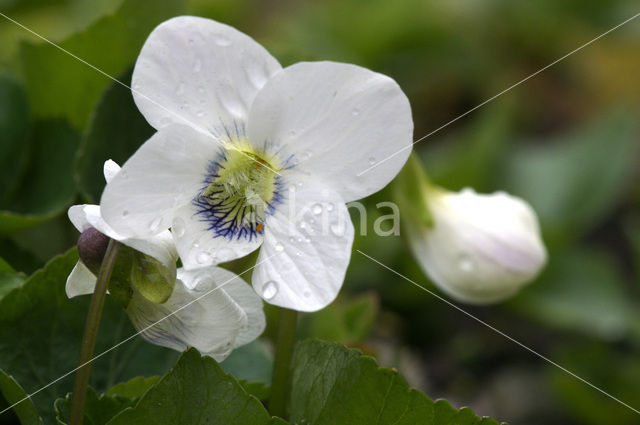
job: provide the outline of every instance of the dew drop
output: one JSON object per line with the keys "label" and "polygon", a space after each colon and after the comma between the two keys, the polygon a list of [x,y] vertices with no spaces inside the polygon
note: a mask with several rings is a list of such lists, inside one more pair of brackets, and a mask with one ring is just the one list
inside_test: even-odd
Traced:
{"label": "dew drop", "polygon": [[302,237],[298,237],[297,240],[298,243],[302,243],[303,242],[303,238]]}
{"label": "dew drop", "polygon": [[475,268],[475,266],[473,261],[467,254],[463,253],[459,255],[458,260],[458,267],[459,267],[461,271],[466,272],[468,273],[473,271]]}
{"label": "dew drop", "polygon": [[283,245],[279,242],[278,241],[275,245],[275,250],[278,252],[282,252],[284,249]]}
{"label": "dew drop", "polygon": [[203,110],[199,110],[196,112],[196,116],[201,117],[205,116],[204,115],[204,111]]}
{"label": "dew drop", "polygon": [[276,282],[274,281],[268,281],[263,285],[262,290],[262,294],[265,299],[269,300],[276,296],[278,292],[278,286]]}
{"label": "dew drop", "polygon": [[289,135],[293,137],[294,136],[297,134],[296,130],[290,130],[289,133]]}
{"label": "dew drop", "polygon": [[200,93],[204,93],[205,91],[204,86],[201,85],[197,87],[197,91]]}
{"label": "dew drop", "polygon": [[200,245],[197,241],[193,243],[192,246],[192,247],[196,249],[200,247]]}
{"label": "dew drop", "polygon": [[129,211],[127,210],[123,210],[121,214],[122,214],[122,217],[125,217],[129,215]]}
{"label": "dew drop", "polygon": [[194,39],[193,38],[189,38],[188,40],[188,44],[191,45],[195,44],[194,43]]}
{"label": "dew drop", "polygon": [[297,181],[296,186],[300,188],[301,186],[302,188],[303,184],[302,182],[298,182]]}
{"label": "dew drop", "polygon": [[293,243],[297,240],[293,237],[289,237],[289,241],[292,243]]}
{"label": "dew drop", "polygon": [[369,165],[373,165],[377,162],[376,161],[375,157],[370,157],[368,160]]}
{"label": "dew drop", "polygon": [[296,256],[300,257],[302,256],[302,252],[301,251],[297,251],[296,254]]}
{"label": "dew drop", "polygon": [[307,290],[306,289],[303,293],[303,295],[305,298],[309,298],[311,296],[311,292]]}
{"label": "dew drop", "polygon": [[330,203],[329,202],[326,206],[326,210],[329,212],[332,212],[334,209],[334,204]]}
{"label": "dew drop", "polygon": [[185,231],[185,224],[183,219],[179,217],[178,217],[173,220],[172,227],[172,231],[177,237],[181,237],[184,235]]}
{"label": "dew drop", "polygon": [[339,223],[334,223],[336,224],[332,224],[330,228],[333,234],[337,236],[343,236],[345,233],[345,227],[343,224]]}
{"label": "dew drop", "polygon": [[313,214],[317,215],[321,214],[323,209],[321,205],[319,204],[315,204],[312,208],[312,210]]}
{"label": "dew drop", "polygon": [[302,161],[306,161],[310,159],[312,155],[311,151],[307,150],[305,150],[301,155],[301,159]]}
{"label": "dew drop", "polygon": [[205,251],[201,251],[203,252],[198,253],[196,257],[196,261],[200,264],[204,264],[208,263],[211,259],[211,254]]}
{"label": "dew drop", "polygon": [[176,95],[180,96],[184,94],[185,90],[185,85],[182,81],[178,86],[176,90]]}
{"label": "dew drop", "polygon": [[232,44],[232,42],[231,40],[227,38],[222,36],[218,36],[215,41],[218,46],[222,46],[223,47],[228,46]]}
{"label": "dew drop", "polygon": [[352,111],[352,115],[354,116],[358,116],[360,113],[359,109],[355,108]]}
{"label": "dew drop", "polygon": [[196,72],[196,73],[201,71],[202,67],[202,62],[200,59],[196,59],[195,63],[194,61],[193,71]]}
{"label": "dew drop", "polygon": [[160,226],[162,222],[162,218],[160,217],[155,217],[149,224],[149,230],[152,232],[156,232]]}

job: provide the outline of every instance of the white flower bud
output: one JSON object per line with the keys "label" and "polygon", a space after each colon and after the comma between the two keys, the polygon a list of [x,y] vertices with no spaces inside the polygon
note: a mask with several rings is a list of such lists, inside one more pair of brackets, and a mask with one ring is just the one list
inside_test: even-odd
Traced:
{"label": "white flower bud", "polygon": [[469,188],[457,193],[433,188],[428,195],[428,207],[433,220],[433,227],[428,227],[408,222],[408,236],[411,247],[425,272],[441,290],[459,301],[475,304],[488,304],[503,300],[515,294],[521,287],[535,278],[546,263],[547,255],[541,236],[537,217],[531,206],[523,200],[502,192],[491,194],[478,194]]}

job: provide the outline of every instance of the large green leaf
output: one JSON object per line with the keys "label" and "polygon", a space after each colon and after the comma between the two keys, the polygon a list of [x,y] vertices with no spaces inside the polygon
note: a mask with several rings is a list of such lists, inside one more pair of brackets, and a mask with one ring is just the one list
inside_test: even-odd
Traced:
{"label": "large green leaf", "polygon": [[0,197],[0,205],[4,204],[10,195],[15,191],[24,171],[27,162],[29,151],[28,137],[29,131],[29,113],[26,95],[22,86],[16,81],[6,76],[0,76]]}
{"label": "large green leaf", "polygon": [[433,401],[421,392],[409,388],[405,380],[394,369],[378,367],[374,359],[337,343],[328,343],[316,340],[308,340],[297,344],[294,355],[289,403],[291,423],[315,425],[326,424],[362,425],[383,424],[408,425],[445,425],[498,424],[495,420],[488,418],[479,418],[468,408],[457,410],[444,400]]}
{"label": "large green leaf", "polygon": [[[84,419],[83,423],[86,425],[103,425],[120,412],[126,408],[134,405],[136,399],[119,396],[104,395],[98,396],[94,389],[89,387],[87,391],[84,413]],[[55,401],[56,418],[59,424],[66,425],[69,421],[71,401],[71,394],[69,394],[63,399],[59,399]]]}
{"label": "large green leaf", "polygon": [[[79,150],[76,167],[76,176],[80,190],[87,199],[93,202],[98,202],[105,183],[102,171],[104,161],[111,159],[121,165],[136,151],[138,147],[150,137],[155,131],[146,121],[136,107],[130,90],[116,83],[112,83],[103,94],[93,114]],[[118,79],[122,81],[130,81],[132,71],[128,71]]]}
{"label": "large green leaf", "polygon": [[34,123],[30,142],[30,154],[22,177],[11,194],[0,203],[0,234],[4,234],[35,225],[44,221],[58,214],[71,204],[75,196],[75,185],[72,172],[73,160],[80,141],[79,133],[63,120],[45,120]]}
{"label": "large green leaf", "polygon": [[[66,116],[76,127],[84,128],[91,111],[103,90],[111,82],[106,76],[53,46],[44,42],[30,43],[24,42],[20,50],[31,105],[36,116]],[[128,68],[137,56],[144,41],[154,27],[168,18],[179,14],[183,2],[174,0],[125,0],[122,5],[114,14],[100,19],[84,31],[74,35],[59,43],[61,47],[104,72],[112,76],[120,75]]]}
{"label": "large green leaf", "polygon": [[0,411],[12,405],[16,404],[12,409],[2,414],[3,417],[0,417],[0,423],[4,424],[9,423],[8,419],[12,414],[16,416],[20,425],[41,425],[42,421],[32,401],[27,398],[27,395],[20,385],[10,376],[0,369]]}
{"label": "large green leaf", "polygon": [[[66,278],[77,261],[77,253],[75,249],[62,256],[55,258],[41,270],[35,273],[20,287],[9,292],[0,302],[0,367],[15,377],[29,393],[35,392],[76,367],[84,324],[90,297],[86,296],[68,299],[64,290]],[[164,373],[177,358],[177,352],[148,344],[137,337],[92,362],[92,386],[101,392],[113,385],[138,375],[147,376]],[[105,304],[95,354],[100,354],[135,333],[125,312],[108,296]],[[53,400],[71,391],[73,374],[42,390],[32,398],[47,424],[54,424]]]}
{"label": "large green leaf", "polygon": [[560,138],[524,146],[510,158],[505,177],[509,191],[529,201],[538,213],[543,229],[553,243],[558,238],[579,236],[593,227],[608,213],[620,203],[623,196],[634,181],[634,172],[637,165],[637,155],[640,151],[635,112],[617,110],[608,114],[576,132]]}
{"label": "large green leaf", "polygon": [[173,369],[145,394],[134,408],[125,410],[108,423],[111,425],[149,424],[162,425],[197,425],[201,424],[240,425],[265,425],[271,423],[270,415],[258,400],[246,393],[234,378],[225,374],[221,367],[211,358],[202,356],[193,348],[184,353]]}
{"label": "large green leaf", "polygon": [[9,292],[13,289],[20,286],[25,281],[25,276],[21,273],[16,272],[4,259],[0,258],[0,299]]}

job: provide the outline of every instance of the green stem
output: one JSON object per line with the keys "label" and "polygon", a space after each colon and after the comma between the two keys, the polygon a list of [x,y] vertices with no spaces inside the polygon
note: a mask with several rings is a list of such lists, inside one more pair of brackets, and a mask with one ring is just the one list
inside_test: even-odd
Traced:
{"label": "green stem", "polygon": [[91,361],[93,354],[105,297],[108,285],[117,256],[118,251],[120,244],[112,238],[109,243],[97,277],[96,284],[89,308],[82,343],[80,355],[79,366],[76,375],[72,396],[70,411],[70,418],[69,425],[82,425],[84,414],[84,410],[87,387],[89,382]]}
{"label": "green stem", "polygon": [[272,377],[271,394],[269,405],[270,413],[274,416],[285,418],[286,412],[288,392],[290,366],[293,350],[297,320],[297,311],[282,308],[279,312],[276,348]]}

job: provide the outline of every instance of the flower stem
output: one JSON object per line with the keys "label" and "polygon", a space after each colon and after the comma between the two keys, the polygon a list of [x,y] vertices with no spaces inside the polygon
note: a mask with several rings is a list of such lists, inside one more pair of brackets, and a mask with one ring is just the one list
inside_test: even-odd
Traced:
{"label": "flower stem", "polygon": [[117,256],[120,243],[111,239],[108,245],[97,277],[97,281],[91,301],[85,326],[80,355],[79,363],[79,367],[76,374],[72,396],[70,411],[70,418],[69,425],[82,425],[84,416],[84,412],[86,393],[90,375],[91,364],[90,364],[93,354],[105,297],[107,288]]}
{"label": "flower stem", "polygon": [[272,377],[271,394],[269,405],[270,413],[275,416],[285,418],[288,393],[289,375],[290,366],[293,350],[297,320],[297,311],[282,308],[279,312],[276,348]]}

